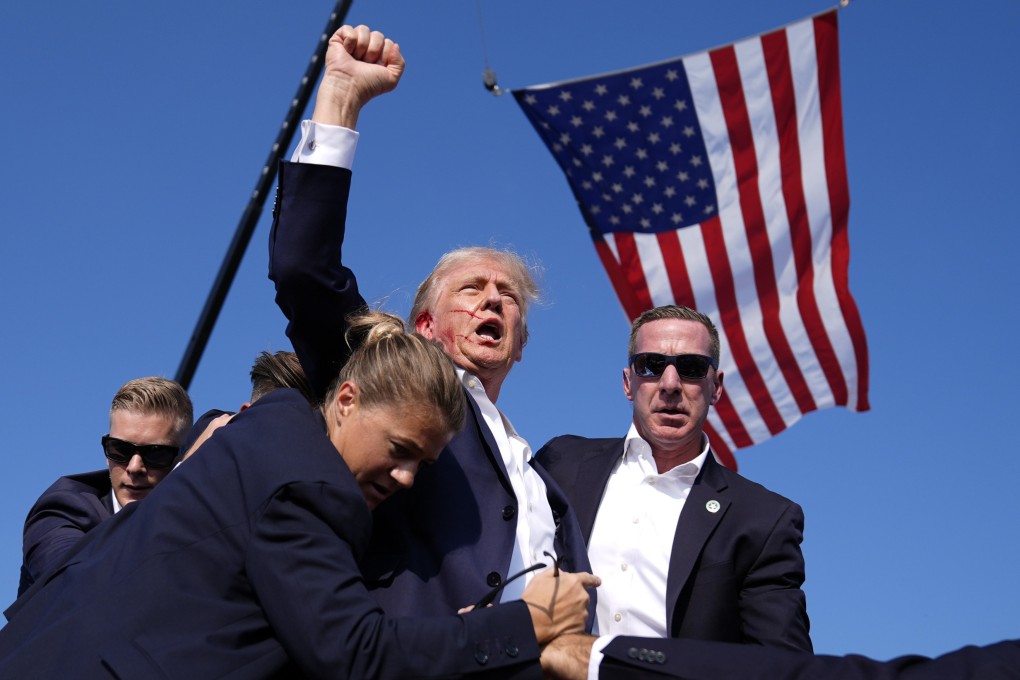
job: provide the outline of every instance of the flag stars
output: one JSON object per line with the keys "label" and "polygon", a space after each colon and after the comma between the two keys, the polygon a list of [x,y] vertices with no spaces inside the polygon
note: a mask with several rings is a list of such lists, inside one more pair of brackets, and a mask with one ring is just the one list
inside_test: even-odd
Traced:
{"label": "flag stars", "polygon": [[584,110],[590,112],[596,108],[594,103],[590,100],[586,100],[581,105]]}
{"label": "flag stars", "polygon": [[582,188],[587,191],[593,190],[594,186],[591,181],[586,180],[582,182]]}
{"label": "flag stars", "polygon": [[583,119],[576,115],[572,117],[570,122],[573,127],[580,127],[583,123]]}
{"label": "flag stars", "polygon": [[630,83],[630,87],[635,90],[641,89],[644,86],[642,78],[636,77],[631,79]]}
{"label": "flag stars", "polygon": [[644,149],[638,149],[635,154],[639,160],[646,160],[648,157],[648,152]]}
{"label": "flag stars", "polygon": [[558,116],[560,112],[559,106],[555,104],[547,108],[547,113],[551,116]]}
{"label": "flag stars", "polygon": [[647,141],[651,144],[656,144],[661,140],[661,136],[657,133],[653,133],[648,134]]}
{"label": "flag stars", "polygon": [[617,98],[617,102],[622,106],[627,106],[631,103],[628,95],[623,94]]}
{"label": "flag stars", "polygon": [[660,172],[665,172],[669,169],[668,165],[665,161],[661,160],[656,163],[656,169]]}
{"label": "flag stars", "polygon": [[622,150],[627,144],[625,138],[617,138],[614,143],[615,148]]}
{"label": "flag stars", "polygon": [[690,164],[694,167],[699,167],[703,164],[703,160],[700,155],[693,155],[690,160]]}
{"label": "flag stars", "polygon": [[596,182],[601,183],[603,180],[603,176],[601,172],[600,171],[596,171],[592,173],[592,179]]}
{"label": "flag stars", "polygon": [[632,133],[637,133],[640,129],[639,125],[635,121],[630,121],[627,125],[628,131]]}
{"label": "flag stars", "polygon": [[623,173],[628,179],[633,177],[636,173],[634,168],[631,166],[625,166]]}
{"label": "flag stars", "polygon": [[685,204],[689,207],[694,207],[697,203],[696,199],[693,196],[689,195],[684,199]]}
{"label": "flag stars", "polygon": [[708,205],[703,210],[704,214],[709,215],[713,213],[714,211],[714,206],[712,205]]}
{"label": "flag stars", "polygon": [[672,187],[667,187],[663,192],[666,197],[671,199],[676,193],[675,189]]}
{"label": "flag stars", "polygon": [[643,218],[640,220],[640,224],[643,229],[647,230],[651,228],[651,221],[647,218]]}
{"label": "flag stars", "polygon": [[552,147],[553,151],[557,153],[561,152],[563,149],[562,145],[558,143],[554,143]]}
{"label": "flag stars", "polygon": [[611,110],[607,110],[604,116],[608,122],[612,122],[617,119],[617,115],[615,111]]}
{"label": "flag stars", "polygon": [[678,143],[674,142],[669,146],[669,150],[672,154],[677,155],[682,152],[682,146]]}
{"label": "flag stars", "polygon": [[708,189],[710,185],[710,184],[707,179],[703,178],[702,178],[698,180],[697,185],[700,189]]}
{"label": "flag stars", "polygon": [[620,219],[617,215],[614,215],[610,216],[609,221],[612,225],[617,226],[620,224]]}
{"label": "flag stars", "polygon": [[646,176],[643,182],[646,187],[651,188],[656,186],[656,182],[654,178],[650,176]]}
{"label": "flag stars", "polygon": [[623,188],[622,184],[618,183],[613,183],[615,184],[612,184],[611,188],[613,192],[618,194],[623,192]]}
{"label": "flag stars", "polygon": [[658,203],[652,205],[651,209],[654,214],[659,215],[663,213],[664,209],[662,205]]}
{"label": "flag stars", "polygon": [[596,205],[591,206],[589,210],[592,214],[597,215],[601,213],[601,206],[600,206],[596,204]]}
{"label": "flag stars", "polygon": [[679,99],[675,101],[674,107],[677,111],[682,112],[687,110],[688,106],[686,100],[681,100]]}
{"label": "flag stars", "polygon": [[671,69],[666,71],[665,77],[668,81],[673,82],[677,80],[679,76],[677,70]]}
{"label": "flag stars", "polygon": [[604,155],[601,163],[607,167],[611,167],[615,161],[611,155]]}
{"label": "flag stars", "polygon": [[629,204],[625,203],[621,206],[622,211],[626,214],[628,215],[632,213],[633,209]]}
{"label": "flag stars", "polygon": [[677,175],[677,179],[682,182],[685,182],[689,180],[689,174],[685,171],[679,171]]}
{"label": "flag stars", "polygon": [[644,199],[643,194],[637,193],[632,196],[631,200],[635,205],[639,205],[643,203]]}
{"label": "flag stars", "polygon": [[594,152],[593,147],[589,144],[583,144],[580,149],[581,153],[586,156],[590,156]]}
{"label": "flag stars", "polygon": [[652,108],[646,105],[644,105],[639,108],[639,113],[641,116],[646,118],[652,115]]}
{"label": "flag stars", "polygon": [[597,95],[602,96],[608,92],[608,88],[603,84],[596,85],[594,90]]}
{"label": "flag stars", "polygon": [[684,136],[689,137],[694,137],[696,133],[692,126],[685,126],[683,129]]}
{"label": "flag stars", "polygon": [[655,87],[652,92],[653,97],[657,100],[660,100],[665,97],[665,93],[662,87]]}
{"label": "flag stars", "polygon": [[665,116],[661,119],[660,124],[661,126],[667,129],[674,125],[674,119],[670,116]]}
{"label": "flag stars", "polygon": [[583,165],[581,160],[575,157],[572,161],[574,166],[576,167],[580,167]]}
{"label": "flag stars", "polygon": [[529,105],[533,106],[537,103],[537,99],[534,94],[529,94],[525,96],[525,102]]}
{"label": "flag stars", "polygon": [[560,135],[559,140],[561,144],[568,145],[570,144],[571,140],[570,134],[565,132]]}
{"label": "flag stars", "polygon": [[601,198],[607,202],[611,202],[612,200],[612,196],[607,193],[603,193]]}
{"label": "flag stars", "polygon": [[571,92],[563,89],[559,95],[560,100],[564,102],[568,102],[572,100],[573,96]]}
{"label": "flag stars", "polygon": [[593,128],[591,134],[597,139],[601,139],[605,134],[604,130],[601,126],[597,126]]}
{"label": "flag stars", "polygon": [[550,130],[551,128],[550,124],[548,122],[544,121],[541,123],[541,127],[546,130]]}
{"label": "flag stars", "polygon": [[676,225],[680,225],[683,221],[683,216],[679,213],[672,213],[670,220]]}

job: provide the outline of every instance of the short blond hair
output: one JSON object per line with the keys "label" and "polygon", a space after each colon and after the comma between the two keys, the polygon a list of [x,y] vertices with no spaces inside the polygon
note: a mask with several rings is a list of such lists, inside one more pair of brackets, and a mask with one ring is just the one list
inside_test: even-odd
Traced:
{"label": "short blond hair", "polygon": [[147,415],[157,415],[165,417],[171,422],[175,440],[179,443],[182,437],[192,425],[193,417],[192,403],[187,393],[181,385],[174,381],[160,377],[145,377],[132,380],[124,384],[114,396],[110,410],[111,419],[115,411],[125,411]]}

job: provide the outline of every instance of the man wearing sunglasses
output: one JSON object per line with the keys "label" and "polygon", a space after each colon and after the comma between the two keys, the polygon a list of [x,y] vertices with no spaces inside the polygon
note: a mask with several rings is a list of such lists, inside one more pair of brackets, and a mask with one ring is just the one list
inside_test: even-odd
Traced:
{"label": "man wearing sunglasses", "polygon": [[720,399],[724,375],[719,369],[719,336],[709,317],[689,308],[670,305],[648,310],[634,321],[629,342],[629,365],[623,371],[623,393],[633,404],[633,422],[625,438],[599,439],[565,436],[552,439],[536,456],[566,492],[586,538],[593,572],[603,578],[598,593],[597,620],[600,634],[685,638],[747,643],[807,652],[812,651],[803,590],[804,566],[801,550],[803,515],[799,506],[716,463],[703,430],[710,406]]}
{"label": "man wearing sunglasses", "polygon": [[179,442],[192,423],[192,404],[185,390],[176,382],[158,377],[148,377],[130,381],[120,388],[113,399],[110,412],[110,432],[100,439],[107,462],[107,469],[61,477],[42,494],[28,513],[23,533],[23,562],[18,592],[19,596],[44,574],[56,567],[86,533],[130,503],[144,498],[170,471],[179,452]]}

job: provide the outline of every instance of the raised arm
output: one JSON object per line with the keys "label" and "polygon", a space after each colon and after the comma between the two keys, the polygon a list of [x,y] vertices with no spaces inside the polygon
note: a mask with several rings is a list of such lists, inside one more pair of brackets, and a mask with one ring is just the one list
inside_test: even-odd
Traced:
{"label": "raised arm", "polygon": [[[365,306],[353,272],[342,265],[341,255],[351,174],[349,168],[321,165],[317,159],[309,163],[282,163],[270,242],[270,278],[276,283],[276,302],[289,321],[287,331],[317,399],[322,399],[332,380],[351,353],[345,342],[347,316]],[[343,26],[331,37],[327,51],[325,72],[317,94],[312,127],[342,126],[351,137],[362,107],[374,97],[392,90],[397,85],[405,67],[397,44],[364,26]],[[305,137],[315,138],[315,129]]]}

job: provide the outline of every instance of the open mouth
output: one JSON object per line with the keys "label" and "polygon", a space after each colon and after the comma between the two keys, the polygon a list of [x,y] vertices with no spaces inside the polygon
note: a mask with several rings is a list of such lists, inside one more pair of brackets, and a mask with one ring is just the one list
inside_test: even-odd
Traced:
{"label": "open mouth", "polygon": [[478,326],[475,331],[476,335],[485,340],[496,342],[502,338],[502,325],[496,320],[491,320],[483,323]]}

